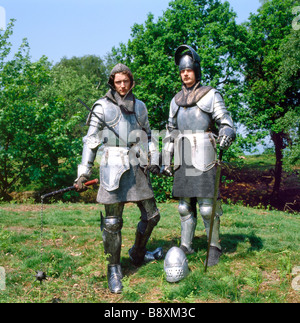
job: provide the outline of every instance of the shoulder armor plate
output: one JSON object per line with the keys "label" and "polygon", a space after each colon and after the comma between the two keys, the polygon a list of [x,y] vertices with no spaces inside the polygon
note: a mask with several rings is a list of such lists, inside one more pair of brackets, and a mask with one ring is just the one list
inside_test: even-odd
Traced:
{"label": "shoulder armor plate", "polygon": [[211,89],[208,93],[197,102],[197,106],[203,111],[208,113],[212,113],[214,108],[214,103],[215,93],[218,93],[216,89]]}
{"label": "shoulder armor plate", "polygon": [[176,115],[178,111],[179,107],[176,103],[175,101],[175,97],[174,97],[171,102],[170,107],[170,111],[169,116],[172,118],[174,118]]}
{"label": "shoulder armor plate", "polygon": [[98,115],[108,126],[113,127],[117,124],[118,124],[121,118],[121,112],[119,107],[111,102],[105,98],[102,98],[95,102],[93,106],[92,111],[94,113],[90,113],[87,123],[88,123],[93,115],[94,114]]}
{"label": "shoulder armor plate", "polygon": [[135,112],[138,123],[143,127],[144,127],[147,120],[148,113],[147,110],[145,103],[137,99],[136,98],[135,105]]}

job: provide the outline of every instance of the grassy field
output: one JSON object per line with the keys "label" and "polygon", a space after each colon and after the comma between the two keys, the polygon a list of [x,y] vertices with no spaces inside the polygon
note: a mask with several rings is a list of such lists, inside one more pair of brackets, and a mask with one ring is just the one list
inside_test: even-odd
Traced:
{"label": "grassy field", "polygon": [[[107,290],[106,271],[106,261],[104,253],[100,228],[100,210],[104,211],[104,207],[96,204],[77,204],[61,203],[45,205],[43,215],[43,239],[40,240],[41,204],[0,204],[0,267],[5,268],[5,288],[0,291],[0,303],[49,303],[53,302],[72,303],[212,303],[300,303],[300,292],[291,287],[295,275],[291,270],[300,265],[299,247],[300,243],[300,215],[274,211],[270,211],[235,205],[224,205],[224,214],[221,221],[221,243],[224,251],[219,265],[211,268],[205,274],[203,264],[206,254],[206,237],[201,219],[199,219],[194,242],[195,253],[188,256],[190,273],[185,279],[175,284],[168,283],[165,279],[162,259],[137,268],[130,263],[128,252],[134,241],[136,225],[139,219],[138,208],[133,204],[127,204],[124,213],[122,259],[124,292],[120,295],[113,295]],[[180,222],[176,203],[159,204],[161,220],[155,230],[148,245],[151,250],[161,245],[166,253],[172,246],[180,246]],[[48,276],[47,280],[41,284],[35,280],[36,270],[45,270]],[[41,254],[41,244],[44,248]]]}

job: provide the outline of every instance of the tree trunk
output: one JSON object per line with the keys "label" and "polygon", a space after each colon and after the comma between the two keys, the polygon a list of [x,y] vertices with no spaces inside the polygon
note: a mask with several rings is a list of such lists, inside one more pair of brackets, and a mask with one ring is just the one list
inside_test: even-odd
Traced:
{"label": "tree trunk", "polygon": [[271,138],[274,144],[275,148],[276,161],[274,174],[275,176],[275,181],[274,183],[272,195],[276,197],[278,195],[280,188],[281,181],[282,175],[283,158],[284,140],[283,142],[284,134],[281,132],[277,133],[271,132]]}

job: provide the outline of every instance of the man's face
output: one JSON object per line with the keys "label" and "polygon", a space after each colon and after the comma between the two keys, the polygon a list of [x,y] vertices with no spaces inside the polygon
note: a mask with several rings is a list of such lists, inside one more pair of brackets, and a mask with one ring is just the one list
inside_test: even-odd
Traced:
{"label": "man's face", "polygon": [[187,87],[192,87],[196,82],[195,72],[191,69],[185,69],[180,71],[180,75],[183,82],[186,86]]}
{"label": "man's face", "polygon": [[126,95],[130,89],[131,85],[130,79],[128,76],[128,75],[121,73],[116,73],[114,79],[114,85],[117,92],[122,96]]}

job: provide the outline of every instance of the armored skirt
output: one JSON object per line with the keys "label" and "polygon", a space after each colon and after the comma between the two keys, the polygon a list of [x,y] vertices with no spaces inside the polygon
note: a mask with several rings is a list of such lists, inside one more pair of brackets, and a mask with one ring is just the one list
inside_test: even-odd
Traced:
{"label": "armored skirt", "polygon": [[118,188],[112,191],[107,190],[100,184],[97,196],[97,202],[103,204],[113,204],[121,202],[135,202],[148,199],[155,197],[154,196],[152,188],[150,181],[149,175],[144,174],[144,170],[138,165],[134,166],[131,165],[129,170],[123,173],[120,179],[119,186]]}
{"label": "armored skirt", "polygon": [[191,157],[191,146],[189,140],[183,137],[181,148],[182,149],[181,156],[183,156],[180,167],[175,171],[174,175],[173,192],[172,190],[173,197],[185,197],[189,198],[196,197],[209,198],[213,198],[214,194],[215,179],[216,171],[216,167],[204,172],[197,169],[192,165]]}

